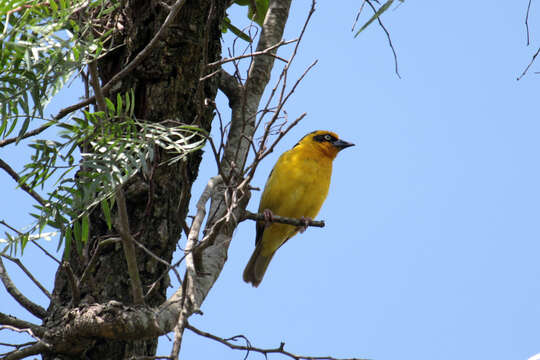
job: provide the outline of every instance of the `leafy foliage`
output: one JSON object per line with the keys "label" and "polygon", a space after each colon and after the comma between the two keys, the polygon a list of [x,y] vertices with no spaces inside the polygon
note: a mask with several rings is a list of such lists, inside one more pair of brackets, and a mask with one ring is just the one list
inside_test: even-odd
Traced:
{"label": "leafy foliage", "polygon": [[36,226],[8,243],[12,246],[19,240],[23,249],[30,233],[42,231],[46,225],[56,229],[60,232],[59,248],[65,242],[65,254],[69,253],[73,240],[78,247],[88,239],[89,212],[100,203],[109,228],[112,226],[111,210],[114,204],[113,196],[116,189],[124,184],[133,176],[141,171],[148,174],[156,159],[156,151],[158,147],[169,153],[166,164],[172,164],[183,159],[191,152],[202,148],[208,135],[204,130],[172,121],[161,123],[148,123],[135,120],[133,116],[134,104],[134,93],[128,93],[123,96],[117,95],[116,102],[106,99],[107,112],[84,112],[84,117],[74,119],[58,124],[63,129],[59,141],[47,140],[36,140],[30,145],[35,151],[30,163],[26,164],[20,181],[33,188],[44,185],[47,180],[57,176],[56,188],[50,193],[46,204],[35,205],[37,212],[31,214],[37,221]]}
{"label": "leafy foliage", "polygon": [[51,0],[47,2],[19,0],[0,1],[0,136],[6,137],[16,128],[20,119],[24,120],[19,126],[19,138],[26,133],[32,119],[44,117],[44,109],[51,99],[64,85],[74,73],[89,61],[104,53],[104,44],[110,36],[112,30],[106,30],[101,34],[89,31],[93,23],[86,21],[78,21],[84,12],[93,11],[106,14],[114,10],[111,4],[101,0],[97,0],[86,2],[74,0]]}

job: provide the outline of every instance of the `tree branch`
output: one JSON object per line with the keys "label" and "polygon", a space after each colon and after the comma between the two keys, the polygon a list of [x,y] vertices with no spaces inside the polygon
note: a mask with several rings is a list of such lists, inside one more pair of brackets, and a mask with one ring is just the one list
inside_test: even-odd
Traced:
{"label": "tree branch", "polygon": [[47,289],[35,278],[32,274],[22,263],[19,259],[15,258],[12,257],[5,254],[0,254],[0,256],[1,256],[9,260],[17,265],[31,280],[49,299],[51,299],[51,295]]}
{"label": "tree branch", "polygon": [[[253,347],[245,335],[237,335],[226,339],[198,329],[187,323],[186,328],[198,335],[211,339],[227,346],[232,349],[237,350],[243,350],[247,351],[246,358],[250,351],[261,353],[267,358],[267,354],[277,353],[286,356],[295,360],[341,360],[328,356],[311,356],[297,355],[289,352],[284,349],[285,343],[281,342],[279,347],[266,349]],[[244,339],[247,345],[245,346],[233,344],[231,341],[235,341],[239,339]],[[351,359],[340,359],[343,360],[362,360],[364,359],[353,358]]]}
{"label": "tree branch", "polygon": [[540,53],[540,48],[533,54],[532,58],[529,63],[526,67],[522,73],[517,79],[518,81],[522,79],[526,74],[534,62],[535,62],[536,58]]}
{"label": "tree branch", "polygon": [[0,147],[2,147],[23,139],[37,135],[44,131],[50,127],[55,123],[51,122],[48,123],[37,128],[31,131],[26,132],[23,136],[19,137],[14,137],[2,140],[0,140]]}
{"label": "tree branch", "polygon": [[234,76],[231,75],[222,69],[220,75],[218,85],[220,90],[226,95],[229,100],[230,107],[232,107],[239,102],[242,95],[242,88]]}
{"label": "tree branch", "polygon": [[33,334],[38,337],[42,337],[45,331],[43,327],[17,318],[13,316],[0,313],[0,325],[6,325],[14,327],[21,330],[28,329],[32,330]]}
{"label": "tree branch", "polygon": [[273,52],[273,50],[281,46],[296,42],[299,40],[297,39],[286,41],[282,40],[266,49],[247,54],[237,56],[228,58],[225,58],[221,60],[210,63],[207,66],[211,67],[221,65],[230,62],[246,58],[251,58],[257,56],[266,55],[270,55],[282,61],[287,62],[287,60],[277,56]]}
{"label": "tree branch", "polygon": [[[383,30],[385,32],[388,42],[393,54],[394,59],[395,71],[396,75],[401,79],[401,78],[398,67],[398,63],[397,54],[393,45],[389,31],[387,30],[379,16],[377,19],[379,25]],[[377,10],[370,0],[365,0],[375,13],[377,12]]]}
{"label": "tree branch", "polygon": [[120,187],[116,192],[116,196],[119,218],[119,226],[116,227],[121,236],[123,245],[124,253],[126,260],[131,283],[132,293],[134,304],[139,305],[144,303],[144,299],[141,281],[138,268],[133,238],[130,231],[129,221],[123,189]]}
{"label": "tree branch", "polygon": [[529,46],[530,42],[530,36],[528,20],[529,18],[530,9],[532,1],[533,0],[529,0],[526,13],[525,21],[526,33],[527,37],[527,41],[526,45]]}
{"label": "tree branch", "polygon": [[200,302],[196,297],[194,286],[194,280],[197,275],[194,258],[193,250],[197,244],[201,226],[206,214],[206,203],[215,192],[218,185],[222,183],[222,179],[219,175],[210,179],[196,205],[197,212],[193,220],[184,252],[186,263],[186,275],[184,279],[182,295],[182,311],[179,317],[178,322],[175,328],[175,340],[170,357],[177,360],[179,354],[184,330],[187,323],[187,318],[194,312],[199,311]]}
{"label": "tree branch", "polygon": [[3,262],[0,256],[0,278],[6,289],[11,296],[22,306],[31,313],[40,319],[44,319],[47,315],[47,311],[40,306],[34,303],[26,297],[18,290],[9,277],[4,266]]}
{"label": "tree branch", "polygon": [[25,183],[20,182],[20,178],[16,172],[4,161],[0,158],[0,168],[1,168],[7,172],[17,183],[21,188],[31,196],[39,203],[43,206],[46,206],[47,202],[37,193],[29,186]]}
{"label": "tree branch", "polygon": [[[291,218],[273,215],[271,222],[275,223],[279,223],[291,225],[300,227],[304,226],[321,227],[319,228],[325,227],[325,221],[305,220],[295,218]],[[248,219],[256,221],[266,221],[264,214],[258,213],[257,214],[246,210],[243,216],[240,220],[241,221]]]}
{"label": "tree branch", "polygon": [[99,82],[99,77],[97,67],[97,62],[92,60],[88,65],[90,76],[90,82],[94,92],[97,104],[97,108],[101,111],[106,112],[107,108],[103,92]]}
{"label": "tree branch", "polygon": [[3,359],[6,360],[14,360],[23,359],[30,356],[40,354],[46,351],[49,347],[44,343],[40,341],[34,342],[31,346],[18,350],[13,351],[7,354]]}

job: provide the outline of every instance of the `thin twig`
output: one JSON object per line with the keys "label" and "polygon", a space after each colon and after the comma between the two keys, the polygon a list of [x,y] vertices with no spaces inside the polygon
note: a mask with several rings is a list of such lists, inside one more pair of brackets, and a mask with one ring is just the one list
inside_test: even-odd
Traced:
{"label": "thin twig", "polygon": [[[393,45],[389,31],[387,30],[379,16],[377,19],[378,23],[385,33],[388,40],[388,42],[393,54],[395,67],[395,72],[397,76],[401,79],[401,78],[398,67],[398,63],[397,54]],[[370,0],[365,0],[375,13],[377,12],[376,8],[375,7],[371,2]]]}
{"label": "thin twig", "polygon": [[38,318],[43,319],[47,316],[47,312],[44,308],[37,304],[36,304],[23,295],[16,287],[11,280],[5,269],[3,262],[0,256],[0,279],[4,285],[9,294],[22,306],[27,310]]}
{"label": "thin twig", "polygon": [[121,236],[123,245],[124,253],[126,260],[129,274],[131,281],[131,287],[134,304],[139,305],[144,304],[144,299],[141,281],[138,268],[134,244],[133,237],[130,231],[129,220],[127,212],[127,208],[123,190],[124,189],[120,188],[116,192],[116,199],[118,208],[119,220],[119,225],[117,228]]}
{"label": "thin twig", "polygon": [[528,22],[530,10],[532,0],[529,0],[526,13],[525,21],[527,40],[527,46],[531,45],[530,44],[530,35]]}
{"label": "thin twig", "polygon": [[37,135],[44,131],[50,127],[55,123],[51,122],[48,123],[37,128],[31,131],[26,132],[23,136],[20,137],[18,136],[2,140],[0,140],[0,147],[2,147],[23,139]]}
{"label": "thin twig", "polygon": [[[272,220],[270,222],[274,223],[278,223],[291,225],[301,227],[306,226],[317,227],[321,227],[319,228],[325,227],[325,222],[323,221],[310,220],[306,219],[305,220],[301,219],[285,217],[273,215]],[[256,221],[266,221],[264,214],[258,213],[253,213],[246,210],[241,221],[248,219]]]}
{"label": "thin twig", "polygon": [[179,283],[182,283],[180,275],[176,269],[176,268],[172,267],[170,263],[161,258],[150,250],[145,246],[134,238],[133,239],[133,240],[138,247],[139,247],[149,255],[156,260],[161,263],[167,266],[168,268],[173,270],[176,276]]}
{"label": "thin twig", "polygon": [[[187,255],[185,252],[184,254],[176,263],[172,264],[165,270],[163,272],[152,284],[149,289],[145,295],[145,298],[147,298],[157,286],[157,285],[161,279],[167,275],[170,270],[179,266],[184,260]],[[180,282],[181,286],[183,283],[181,280]],[[189,228],[188,231],[189,233]]]}
{"label": "thin twig", "polygon": [[354,31],[359,19],[364,7],[365,7],[366,1],[367,0],[363,0],[361,5],[358,11],[352,26],[351,31],[352,32]]}
{"label": "thin twig", "polygon": [[16,172],[4,161],[0,158],[0,168],[1,168],[7,172],[18,184],[22,189],[30,195],[39,203],[44,207],[46,206],[47,202],[37,193],[29,186],[26,183],[20,182],[20,178]]}
{"label": "thin twig", "polygon": [[[62,263],[55,257],[51,254],[36,241],[36,239],[32,239],[33,235],[29,235],[29,240],[41,250],[49,257],[53,260],[59,265]],[[0,224],[5,226],[11,230],[15,232],[20,236],[24,235],[23,234],[23,233],[8,224],[3,220],[0,220]]]}
{"label": "thin twig", "polygon": [[521,80],[526,74],[534,62],[536,58],[539,55],[540,51],[540,47],[535,53],[533,56],[531,60],[522,73],[517,79],[517,81]]}
{"label": "thin twig", "polygon": [[122,239],[114,237],[116,238],[111,238],[100,241],[97,246],[84,271],[79,280],[79,285],[85,283],[86,279],[99,259],[98,255],[99,255],[101,249],[107,245],[116,243]]}
{"label": "thin twig", "polygon": [[[227,339],[209,333],[198,329],[189,324],[186,324],[186,328],[198,335],[211,339],[227,346],[232,349],[257,352],[263,354],[267,359],[267,355],[274,353],[280,354],[296,360],[341,360],[330,356],[307,356],[294,354],[284,349],[285,343],[281,342],[279,347],[266,349],[262,348],[253,347],[247,339],[246,335],[237,335]],[[244,346],[230,343],[240,338],[246,340],[248,346]],[[343,360],[363,360],[358,358],[352,358],[350,359],[340,359]]]}
{"label": "thin twig", "polygon": [[211,67],[221,65],[230,62],[246,58],[249,58],[262,55],[269,55],[274,57],[284,62],[288,61],[270,52],[281,46],[296,42],[299,40],[297,39],[287,41],[283,40],[261,51],[257,51],[252,53],[246,54],[224,59],[210,63],[207,66]]}
{"label": "thin twig", "polygon": [[38,247],[41,250],[49,257],[59,265],[61,264],[61,261],[56,258],[56,257],[51,254],[35,240],[31,239],[32,243]]}
{"label": "thin twig", "polygon": [[9,260],[17,265],[31,280],[50,300],[52,297],[50,293],[33,275],[22,263],[20,259],[14,258],[5,254],[0,254],[0,256],[1,256]]}
{"label": "thin twig", "polygon": [[77,280],[69,262],[65,261],[62,264],[62,268],[66,271],[68,282],[71,288],[72,294],[72,296],[73,306],[77,306],[79,305],[80,297],[80,291],[79,286],[80,282]]}
{"label": "thin twig", "polygon": [[0,313],[0,325],[8,325],[17,328],[21,330],[27,329],[31,329],[34,335],[38,337],[44,336],[45,329],[40,326],[24,320],[19,319],[13,316]]}
{"label": "thin twig", "polygon": [[90,82],[95,94],[98,110],[105,112],[107,108],[104,95],[101,87],[99,81],[99,77],[97,67],[97,61],[91,61],[88,65],[90,76]]}
{"label": "thin twig", "polygon": [[48,345],[41,341],[37,341],[30,346],[22,349],[16,350],[7,354],[3,359],[6,360],[14,360],[23,359],[35,355],[40,354],[44,352],[49,349]]}

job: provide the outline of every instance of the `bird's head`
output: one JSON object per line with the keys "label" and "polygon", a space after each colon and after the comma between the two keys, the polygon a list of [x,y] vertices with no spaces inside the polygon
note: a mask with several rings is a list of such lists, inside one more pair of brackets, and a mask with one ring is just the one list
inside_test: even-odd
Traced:
{"label": "bird's head", "polygon": [[296,146],[311,148],[315,150],[332,159],[336,157],[338,152],[346,148],[354,145],[353,143],[347,142],[339,139],[338,135],[332,132],[323,130],[318,130],[310,133],[303,137]]}

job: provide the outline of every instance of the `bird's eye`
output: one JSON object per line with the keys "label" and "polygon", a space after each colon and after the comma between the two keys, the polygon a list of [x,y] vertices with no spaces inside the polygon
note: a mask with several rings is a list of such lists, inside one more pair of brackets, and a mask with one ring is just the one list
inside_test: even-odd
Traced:
{"label": "bird's eye", "polygon": [[329,141],[333,140],[332,139],[332,136],[328,134],[327,133],[324,137],[324,140]]}

